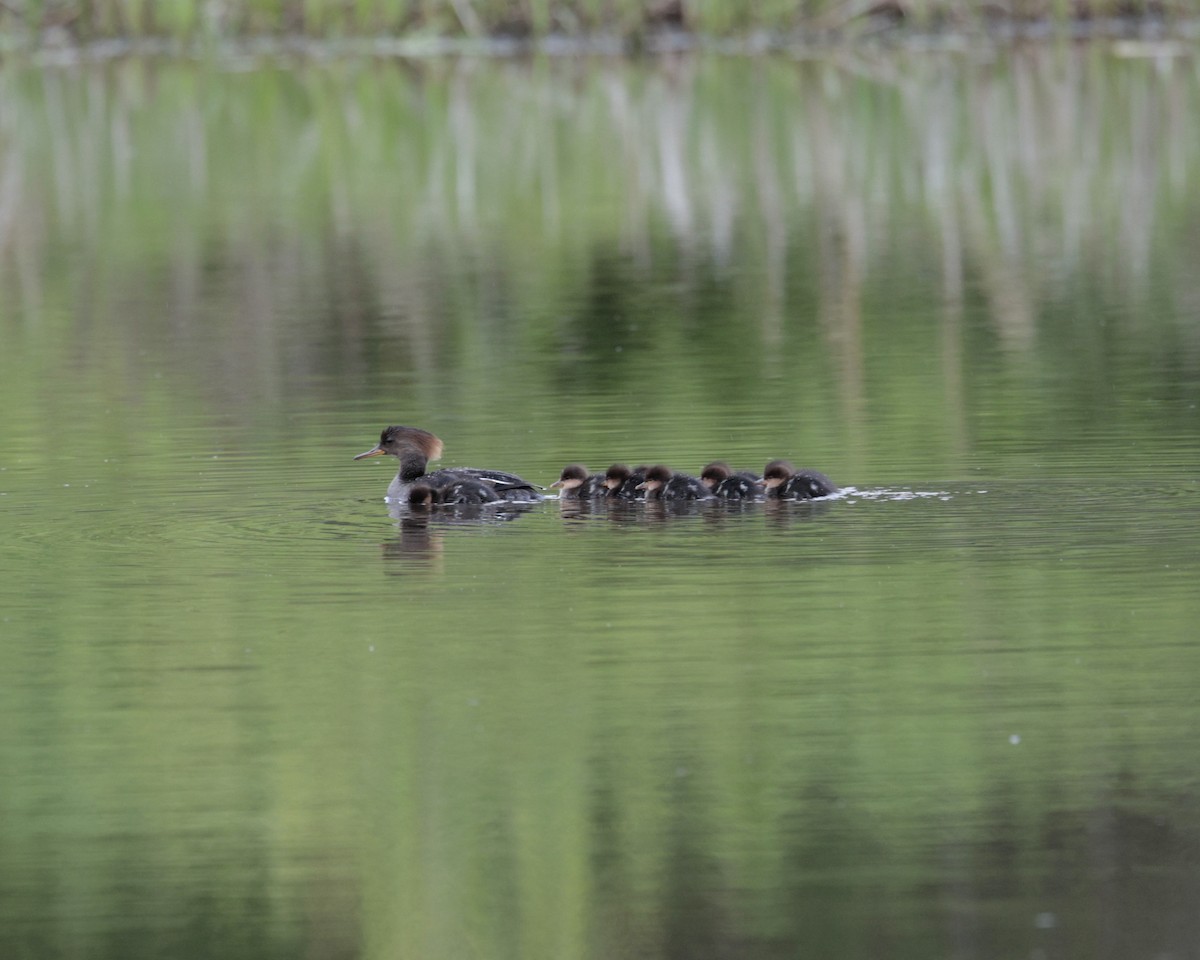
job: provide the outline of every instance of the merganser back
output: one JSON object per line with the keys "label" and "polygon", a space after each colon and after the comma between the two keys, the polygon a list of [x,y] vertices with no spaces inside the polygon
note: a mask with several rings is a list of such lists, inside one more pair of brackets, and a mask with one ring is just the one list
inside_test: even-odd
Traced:
{"label": "merganser back", "polygon": [[472,476],[459,475],[437,490],[438,502],[443,505],[461,505],[503,502],[504,499],[492,484]]}

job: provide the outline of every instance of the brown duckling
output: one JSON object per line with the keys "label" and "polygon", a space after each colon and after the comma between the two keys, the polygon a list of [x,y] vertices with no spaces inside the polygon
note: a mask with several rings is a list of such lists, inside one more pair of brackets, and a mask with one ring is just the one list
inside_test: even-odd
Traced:
{"label": "brown duckling", "polygon": [[641,485],[645,478],[646,467],[640,465],[632,469],[624,464],[618,463],[610,466],[605,473],[604,485],[607,490],[607,497],[626,500],[640,499],[642,495]]}
{"label": "brown duckling", "polygon": [[757,499],[759,492],[759,478],[754,474],[747,471],[734,472],[725,461],[715,461],[705,465],[699,478],[718,499],[736,500]]}
{"label": "brown duckling", "polygon": [[433,487],[425,483],[414,483],[409,486],[407,494],[407,503],[409,507],[416,509],[427,509],[437,504],[437,494]]}
{"label": "brown duckling", "polygon": [[696,500],[713,498],[713,493],[702,481],[689,475],[675,472],[665,465],[653,465],[646,470],[645,479],[639,488],[644,490],[647,499],[675,500]]}
{"label": "brown duckling", "polygon": [[814,499],[831,495],[838,492],[840,488],[825,475],[817,471],[808,469],[796,469],[787,460],[773,460],[764,467],[763,481],[767,496],[774,499]]}
{"label": "brown duckling", "polygon": [[462,478],[470,478],[490,486],[500,499],[512,501],[534,501],[544,499],[532,484],[513,474],[500,471],[472,468],[448,468],[426,474],[428,461],[440,459],[444,443],[434,434],[418,428],[406,426],[389,426],[382,431],[379,445],[353,458],[357,460],[386,455],[395,456],[399,461],[399,471],[388,487],[387,499],[400,502],[407,502],[410,486],[420,480],[437,490]]}
{"label": "brown duckling", "polygon": [[581,464],[570,464],[563,468],[559,479],[550,485],[551,489],[562,489],[561,499],[594,499],[607,496],[606,475],[589,474],[586,467]]}

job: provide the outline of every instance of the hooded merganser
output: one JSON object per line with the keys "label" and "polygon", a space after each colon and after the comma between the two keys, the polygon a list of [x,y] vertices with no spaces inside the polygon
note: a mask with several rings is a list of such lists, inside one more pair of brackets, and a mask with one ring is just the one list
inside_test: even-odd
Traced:
{"label": "hooded merganser", "polygon": [[561,499],[592,499],[606,496],[608,492],[605,475],[589,474],[586,467],[580,464],[570,464],[563,468],[559,479],[550,485],[551,489],[561,488]]}
{"label": "hooded merganser", "polygon": [[656,465],[646,469],[645,478],[640,488],[645,490],[646,499],[679,500],[694,500],[711,498],[713,494],[707,486],[697,478],[685,474],[675,473],[664,465]]}
{"label": "hooded merganser", "polygon": [[734,472],[724,461],[714,461],[705,466],[701,472],[700,479],[717,498],[735,500],[756,499],[759,492],[759,477],[747,471]]}
{"label": "hooded merganser", "polygon": [[815,470],[805,469],[796,470],[787,460],[773,460],[764,467],[763,480],[768,497],[776,499],[815,499],[836,493],[840,490],[827,476]]}
{"label": "hooded merganser", "polygon": [[640,465],[632,469],[624,464],[618,463],[610,466],[605,473],[604,485],[607,490],[607,495],[612,498],[627,500],[639,499],[641,495],[641,485],[645,477],[645,467]]}
{"label": "hooded merganser", "polygon": [[489,485],[500,499],[511,501],[535,501],[543,499],[532,484],[513,474],[500,471],[472,468],[448,468],[426,474],[428,461],[440,459],[444,445],[436,435],[418,428],[405,426],[389,426],[382,431],[379,445],[353,458],[357,460],[385,455],[396,456],[400,463],[399,471],[388,487],[387,498],[395,501],[406,502],[412,484],[421,481],[436,490],[462,479],[471,479]]}

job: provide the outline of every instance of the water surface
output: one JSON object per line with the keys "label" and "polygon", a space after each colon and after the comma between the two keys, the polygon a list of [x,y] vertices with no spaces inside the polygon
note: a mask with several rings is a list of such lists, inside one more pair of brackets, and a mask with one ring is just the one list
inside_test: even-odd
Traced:
{"label": "water surface", "polygon": [[[0,576],[0,952],[6,957],[959,957],[1195,956],[1200,845],[1197,602],[1198,181],[1200,88],[1193,58],[1125,59],[1097,46],[973,55],[835,55],[819,62],[701,58],[661,62],[197,64],[144,61],[0,73],[0,504],[5,544]],[[831,501],[678,511],[583,509],[551,500],[510,517],[413,516],[383,503],[392,461],[351,461],[391,422],[426,426],[446,440],[445,464],[492,465],[549,484],[565,462],[664,461],[694,472],[715,456],[752,468],[783,455],[827,472],[849,489]]]}

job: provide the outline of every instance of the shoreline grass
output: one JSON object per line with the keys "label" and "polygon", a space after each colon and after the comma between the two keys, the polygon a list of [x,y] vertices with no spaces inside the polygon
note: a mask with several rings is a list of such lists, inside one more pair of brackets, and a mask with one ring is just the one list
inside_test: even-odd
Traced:
{"label": "shoreline grass", "polygon": [[181,41],[260,38],[300,38],[332,41],[387,37],[418,43],[445,40],[512,47],[556,41],[566,46],[615,47],[625,50],[684,48],[714,41],[737,42],[745,46],[770,47],[886,35],[974,35],[1018,39],[1049,34],[1091,37],[1141,35],[1200,20],[1200,0],[807,0],[559,0],[198,0],[0,0],[0,35],[36,45],[67,45],[117,39],[167,39]]}

